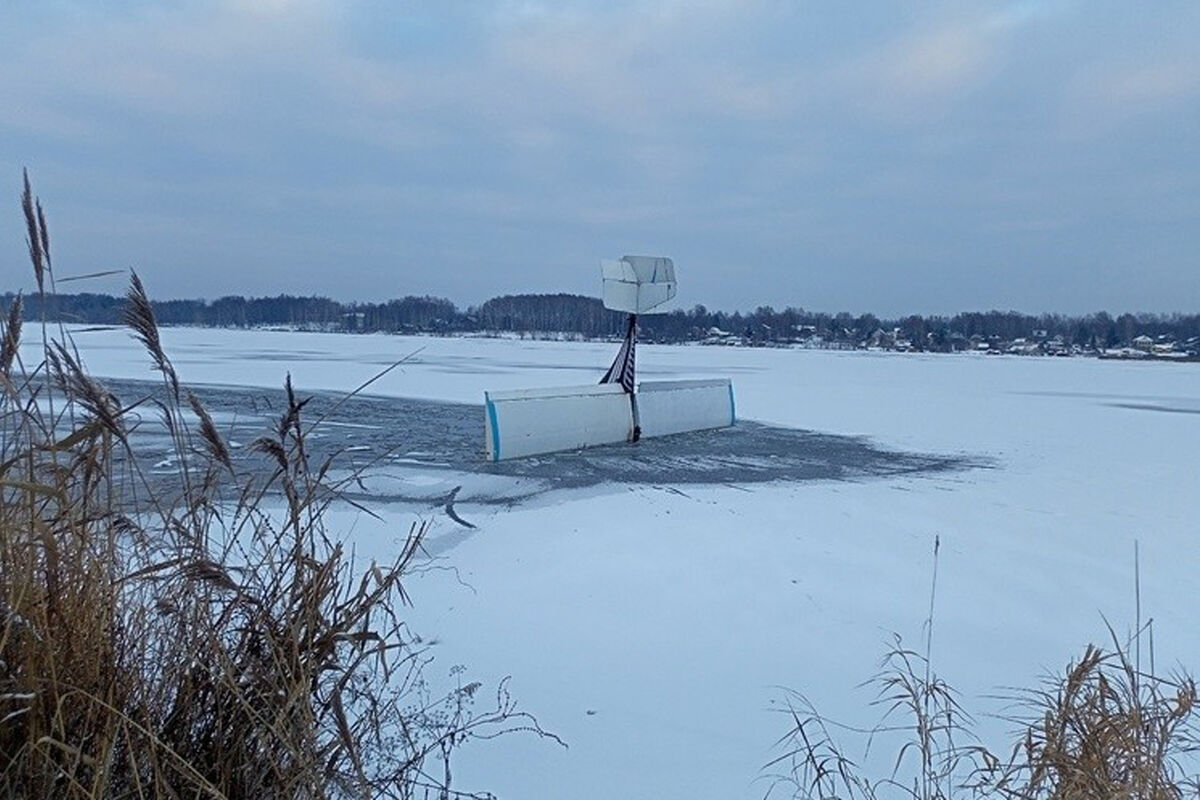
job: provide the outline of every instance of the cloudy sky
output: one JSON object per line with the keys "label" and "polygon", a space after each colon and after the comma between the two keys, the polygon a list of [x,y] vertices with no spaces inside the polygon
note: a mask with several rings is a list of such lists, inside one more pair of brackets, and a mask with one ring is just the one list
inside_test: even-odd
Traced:
{"label": "cloudy sky", "polygon": [[[187,2],[5,0],[0,8],[0,198],[0,265],[5,289],[29,287],[18,203],[21,168],[27,165],[48,212],[60,275],[134,266],[157,298],[290,293],[372,300],[409,294],[441,294],[465,306],[499,293],[565,291],[598,294],[600,259],[628,253],[672,256],[680,278],[679,304],[744,310],[761,304],[888,314],[998,308],[1037,311],[1198,310],[1200,298],[1200,4],[1194,0],[921,0],[470,1],[258,0]],[[119,292],[119,278],[89,288]]]}

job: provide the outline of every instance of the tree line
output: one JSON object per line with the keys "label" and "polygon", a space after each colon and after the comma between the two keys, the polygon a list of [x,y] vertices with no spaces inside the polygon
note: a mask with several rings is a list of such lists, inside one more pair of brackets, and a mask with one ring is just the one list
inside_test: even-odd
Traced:
{"label": "tree line", "polygon": [[[703,340],[735,339],[748,344],[816,342],[837,346],[856,346],[901,341],[913,349],[936,351],[963,349],[979,341],[1056,340],[1066,345],[1095,349],[1126,346],[1139,336],[1183,342],[1200,337],[1200,314],[1110,314],[1104,311],[1080,316],[1056,314],[1029,315],[1013,311],[964,312],[951,316],[912,315],[887,319],[868,314],[813,312],[791,307],[779,311],[766,305],[749,312],[712,311],[698,304],[690,309],[643,316],[639,334],[644,341],[667,343]],[[539,334],[562,333],[589,338],[618,337],[624,331],[624,315],[605,309],[598,298],[567,294],[530,294],[501,296],[463,310],[445,298],[409,296],[377,303],[344,303],[323,297],[305,297],[282,294],[274,297],[227,296],[210,301],[200,299],[155,301],[153,307],[160,324],[224,327],[288,326],[312,330],[409,333],[498,332]],[[103,293],[29,295],[24,300],[26,318],[99,325],[118,324],[124,299]],[[6,309],[16,296],[8,292],[0,301]]]}

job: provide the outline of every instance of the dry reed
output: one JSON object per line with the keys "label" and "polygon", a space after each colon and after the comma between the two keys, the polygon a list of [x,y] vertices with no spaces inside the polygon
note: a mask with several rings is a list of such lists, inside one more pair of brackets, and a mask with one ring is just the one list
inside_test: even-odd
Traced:
{"label": "dry reed", "polygon": [[[972,719],[964,712],[954,691],[932,671],[929,641],[923,654],[906,649],[898,636],[884,658],[882,671],[870,682],[880,691],[876,703],[884,707],[883,719],[870,729],[837,725],[822,716],[802,694],[786,692],[784,710],[791,728],[776,744],[782,752],[766,766],[769,797],[787,795],[796,800],[876,800],[887,796],[912,800],[950,800],[955,797],[988,798],[992,800],[1177,800],[1200,797],[1195,681],[1185,674],[1165,676],[1142,672],[1131,653],[1147,630],[1140,627],[1130,642],[1121,642],[1109,627],[1111,650],[1090,646],[1059,675],[1049,676],[1038,689],[1018,691],[1006,699],[1017,712],[1006,717],[1020,731],[1006,758],[976,742]],[[876,738],[886,734],[901,736],[889,774],[873,777],[849,757],[831,731],[834,727],[863,738],[867,754]],[[933,614],[932,600],[926,631],[931,638]]]}
{"label": "dry reed", "polygon": [[[417,561],[426,525],[413,526],[392,561],[358,565],[323,521],[341,486],[326,479],[331,463],[310,467],[301,420],[305,403],[286,382],[286,408],[274,430],[254,444],[271,465],[265,476],[234,461],[218,428],[197,398],[184,390],[162,343],[147,292],[134,274],[125,319],[164,381],[162,396],[125,406],[86,371],[68,336],[44,337],[41,362],[27,372],[20,363],[21,300],[12,304],[0,343],[0,798],[291,798],[462,797],[450,789],[450,757],[465,741],[521,728],[541,734],[535,720],[517,709],[503,684],[482,710],[475,708],[482,688],[473,682],[439,693],[425,680],[428,652],[404,623],[404,579]],[[149,474],[131,443],[131,411],[153,403],[170,435],[178,474],[168,482]],[[50,244],[43,213],[26,177],[22,198],[30,256],[39,292],[46,292]]]}

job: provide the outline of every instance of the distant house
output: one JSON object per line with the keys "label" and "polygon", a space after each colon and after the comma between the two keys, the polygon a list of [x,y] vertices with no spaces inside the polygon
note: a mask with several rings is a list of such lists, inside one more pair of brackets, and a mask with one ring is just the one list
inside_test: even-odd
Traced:
{"label": "distant house", "polygon": [[1024,337],[1020,337],[1013,340],[1006,352],[1019,355],[1038,355],[1042,353],[1042,348],[1039,342],[1031,342]]}
{"label": "distant house", "polygon": [[1154,340],[1147,335],[1142,334],[1134,338],[1131,343],[1134,349],[1144,352],[1152,352],[1154,345]]}
{"label": "distant house", "polygon": [[870,334],[866,341],[867,347],[880,349],[890,346],[894,340],[893,336],[881,328],[877,328],[874,332]]}
{"label": "distant house", "polygon": [[723,330],[716,326],[712,326],[706,332],[705,338],[702,340],[702,344],[717,345],[732,345],[740,342],[731,332]]}
{"label": "distant house", "polygon": [[865,343],[868,348],[882,349],[891,346],[894,340],[893,336],[879,327],[867,337]]}

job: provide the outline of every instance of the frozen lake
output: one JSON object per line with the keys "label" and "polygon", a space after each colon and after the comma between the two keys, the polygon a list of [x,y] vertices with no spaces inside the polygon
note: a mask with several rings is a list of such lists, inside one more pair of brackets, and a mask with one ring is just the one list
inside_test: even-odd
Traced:
{"label": "frozen lake", "polygon": [[[1200,504],[1200,365],[698,347],[639,347],[641,378],[732,377],[743,424],[738,429],[538,460],[496,471],[476,460],[482,441],[482,392],[598,381],[617,345],[213,330],[167,329],[162,338],[185,384],[199,385],[222,425],[255,425],[271,416],[270,402],[289,370],[300,393],[348,392],[397,359],[408,358],[325,431],[328,444],[359,460],[386,454],[363,483],[384,524],[343,507],[335,520],[362,552],[387,552],[416,515],[436,521],[429,549],[452,570],[431,571],[410,582],[415,630],[439,640],[435,675],[458,663],[489,686],[511,674],[514,696],[570,749],[519,735],[470,746],[457,765],[459,789],[486,789],[508,797],[760,798],[767,788],[758,775],[788,723],[772,710],[783,685],[802,691],[826,713],[848,722],[871,723],[870,691],[861,690],[892,630],[916,643],[927,610],[933,538],[942,537],[933,662],[976,712],[996,711],[985,697],[1001,686],[1028,685],[1106,635],[1102,614],[1120,631],[1133,624],[1133,542],[1140,542],[1143,617],[1153,617],[1159,668],[1200,663],[1200,634],[1193,622]],[[149,375],[146,358],[122,330],[78,333],[86,364],[127,399]],[[437,501],[459,484],[457,512],[477,527],[468,530],[447,518]],[[985,719],[985,733],[1005,729]]]}
{"label": "frozen lake", "polygon": [[[614,445],[491,463],[480,444],[484,406],[362,394],[349,398],[343,394],[325,391],[299,394],[306,402],[306,420],[320,422],[306,440],[311,461],[318,464],[332,457],[343,472],[362,472],[361,491],[349,494],[350,499],[423,505],[446,498],[455,488],[458,502],[514,506],[552,491],[594,487],[617,483],[637,485],[721,485],[742,487],[757,483],[869,479],[909,474],[926,474],[985,467],[991,462],[980,458],[916,454],[878,447],[866,438],[822,433],[748,421],[731,428],[648,439],[632,445]],[[194,391],[222,430],[237,470],[270,474],[274,462],[245,445],[271,432],[287,403],[282,389],[211,386],[195,386]],[[167,459],[154,470],[167,479],[178,474],[172,463],[175,448],[153,405],[144,400],[164,396],[162,382],[107,379],[107,386],[125,405],[143,401],[132,415],[133,445],[153,463],[156,458]]]}

